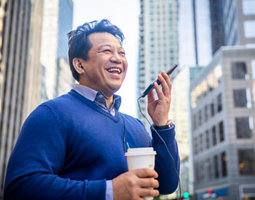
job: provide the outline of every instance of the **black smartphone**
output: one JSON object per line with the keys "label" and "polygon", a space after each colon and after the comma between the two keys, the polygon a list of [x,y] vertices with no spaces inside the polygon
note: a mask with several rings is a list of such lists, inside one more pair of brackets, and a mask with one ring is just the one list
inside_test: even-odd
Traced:
{"label": "black smartphone", "polygon": [[[143,98],[144,97],[153,89],[154,85],[154,84],[156,81],[159,86],[161,83],[158,79],[157,80],[153,82],[150,84],[139,98]],[[169,76],[175,69],[176,69],[178,65],[177,64],[173,66],[166,72]]]}

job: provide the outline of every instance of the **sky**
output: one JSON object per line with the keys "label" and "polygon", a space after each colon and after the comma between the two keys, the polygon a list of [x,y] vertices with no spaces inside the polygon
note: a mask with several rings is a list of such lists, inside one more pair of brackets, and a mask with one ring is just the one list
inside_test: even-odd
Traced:
{"label": "sky", "polygon": [[137,79],[138,53],[138,46],[139,34],[138,30],[139,8],[139,0],[73,0],[74,6],[74,11],[73,28],[77,28],[77,26],[81,25],[86,22],[89,22],[95,20],[108,19],[112,23],[120,28],[123,32],[125,36],[125,39],[123,43],[129,65],[128,66],[128,71],[124,82],[121,89],[116,93],[122,97],[122,103],[120,109],[120,111],[133,116],[137,117],[137,108],[136,104],[137,92]]}

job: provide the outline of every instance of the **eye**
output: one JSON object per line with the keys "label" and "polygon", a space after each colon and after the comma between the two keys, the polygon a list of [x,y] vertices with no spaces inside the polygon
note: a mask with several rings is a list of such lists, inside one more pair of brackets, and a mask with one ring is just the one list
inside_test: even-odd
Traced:
{"label": "eye", "polygon": [[124,51],[120,51],[119,54],[125,56],[126,54],[126,52]]}
{"label": "eye", "polygon": [[111,50],[109,49],[104,49],[103,52],[107,53],[111,53]]}

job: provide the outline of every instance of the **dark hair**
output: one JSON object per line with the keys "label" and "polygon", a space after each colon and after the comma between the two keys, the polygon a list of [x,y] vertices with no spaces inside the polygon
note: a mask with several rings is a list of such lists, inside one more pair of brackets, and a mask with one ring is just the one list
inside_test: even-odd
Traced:
{"label": "dark hair", "polygon": [[99,22],[95,20],[95,21],[90,22],[86,23],[76,28],[78,29],[69,32],[68,34],[68,38],[69,52],[68,50],[70,68],[73,76],[78,82],[79,80],[79,75],[75,69],[73,65],[73,58],[77,57],[86,60],[88,59],[88,53],[91,47],[92,47],[91,43],[88,38],[89,35],[93,33],[100,32],[107,32],[115,36],[119,41],[120,41],[121,45],[124,39],[124,36],[121,30],[115,25],[111,24],[109,20],[105,19],[104,19]]}

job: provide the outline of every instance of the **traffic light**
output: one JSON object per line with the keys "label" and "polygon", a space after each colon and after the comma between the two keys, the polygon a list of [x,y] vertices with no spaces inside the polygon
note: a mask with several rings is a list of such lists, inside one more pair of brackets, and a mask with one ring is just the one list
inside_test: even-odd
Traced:
{"label": "traffic light", "polygon": [[189,195],[190,196],[188,192],[187,192],[183,193],[184,200],[185,199],[189,199]]}

